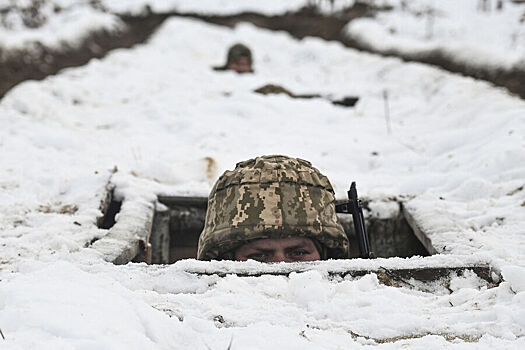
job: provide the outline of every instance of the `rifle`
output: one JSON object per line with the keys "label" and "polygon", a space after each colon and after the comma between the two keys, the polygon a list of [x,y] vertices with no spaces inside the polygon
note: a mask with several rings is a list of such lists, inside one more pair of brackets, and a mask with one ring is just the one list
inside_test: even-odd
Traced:
{"label": "rifle", "polygon": [[352,107],[359,101],[359,97],[355,96],[344,96],[343,98],[336,100],[332,99],[330,96],[326,96],[319,94],[295,94],[283,87],[279,85],[273,84],[267,84],[263,86],[252,91],[257,93],[265,95],[272,94],[283,94],[287,95],[292,98],[300,99],[304,99],[321,98],[329,101],[333,104],[345,107]]}
{"label": "rifle", "polygon": [[336,205],[336,212],[343,213],[347,213],[352,214],[355,231],[359,247],[360,254],[360,258],[375,258],[374,252],[371,252],[369,240],[365,225],[361,202],[358,198],[357,194],[356,185],[353,181],[348,192],[348,202]]}

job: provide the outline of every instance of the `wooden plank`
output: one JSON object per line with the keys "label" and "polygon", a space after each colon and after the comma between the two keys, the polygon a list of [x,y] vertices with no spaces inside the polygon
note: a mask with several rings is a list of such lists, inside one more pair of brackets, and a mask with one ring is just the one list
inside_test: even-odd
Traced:
{"label": "wooden plank", "polygon": [[403,203],[401,203],[401,209],[404,216],[409,225],[413,229],[414,234],[425,248],[431,255],[438,254],[437,250],[434,248],[430,239],[423,231],[413,216]]}
{"label": "wooden plank", "polygon": [[163,196],[158,196],[158,201],[163,204],[170,208],[180,206],[200,208],[205,209],[207,208],[208,198],[206,197],[195,197],[173,196]]}
{"label": "wooden plank", "polygon": [[122,208],[117,221],[113,227],[109,231],[107,235],[93,243],[90,248],[95,250],[102,254],[104,260],[117,264],[125,264],[131,261],[142,253],[142,261],[148,261],[149,240],[151,232],[155,208],[154,203],[143,201],[130,201],[124,200],[122,203]]}
{"label": "wooden plank", "polygon": [[170,263],[170,209],[164,208],[166,210],[157,210],[154,216],[150,241],[152,248],[152,252],[151,263],[156,264],[166,264]]}
{"label": "wooden plank", "polygon": [[[414,286],[415,280],[424,284],[437,282],[439,281],[446,284],[453,278],[459,276],[463,276],[467,273],[472,272],[481,279],[487,282],[487,286],[491,288],[499,285],[501,278],[491,268],[489,264],[482,264],[471,266],[435,267],[392,268],[383,267],[368,269],[351,269],[332,271],[327,271],[329,278],[361,277],[371,273],[376,274],[380,283],[390,286],[399,287],[407,287]],[[211,270],[186,269],[186,272],[199,275],[216,275],[220,277],[224,277],[228,275],[236,275],[240,277],[257,277],[265,275],[287,276],[294,272],[304,272],[316,269],[306,266],[303,268],[296,264],[287,269],[281,269],[262,271],[253,270],[247,271],[229,271],[219,269],[215,271]],[[494,280],[493,276],[497,276]]]}

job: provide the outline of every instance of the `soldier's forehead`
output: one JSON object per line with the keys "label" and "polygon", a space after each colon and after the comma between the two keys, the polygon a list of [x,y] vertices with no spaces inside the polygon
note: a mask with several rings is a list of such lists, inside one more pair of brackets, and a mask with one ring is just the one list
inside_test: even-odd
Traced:
{"label": "soldier's forehead", "polygon": [[242,245],[241,248],[255,248],[253,249],[262,248],[268,248],[291,247],[295,247],[308,246],[314,243],[310,238],[293,236],[292,237],[280,238],[267,238],[250,241]]}

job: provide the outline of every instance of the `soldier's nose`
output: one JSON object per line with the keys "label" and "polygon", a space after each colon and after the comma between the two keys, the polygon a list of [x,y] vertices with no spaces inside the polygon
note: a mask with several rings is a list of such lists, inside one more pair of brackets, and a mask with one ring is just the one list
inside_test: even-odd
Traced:
{"label": "soldier's nose", "polygon": [[285,252],[275,252],[272,257],[271,262],[291,262],[291,260],[283,253]]}

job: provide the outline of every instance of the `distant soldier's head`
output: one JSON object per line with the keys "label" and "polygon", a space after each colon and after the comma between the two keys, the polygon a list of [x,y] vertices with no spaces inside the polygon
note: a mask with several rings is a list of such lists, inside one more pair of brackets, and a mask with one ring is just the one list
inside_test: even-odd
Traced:
{"label": "distant soldier's head", "polygon": [[232,70],[238,73],[246,73],[253,72],[252,66],[253,62],[252,54],[250,49],[246,46],[242,44],[238,43],[230,47],[227,54],[227,59],[225,67],[228,70]]}
{"label": "distant soldier's head", "polygon": [[252,259],[264,262],[291,261],[308,261],[332,258],[348,258],[348,239],[336,216],[333,189],[327,177],[323,175],[307,161],[280,155],[259,157],[238,163],[233,171],[227,171],[218,179],[209,196],[205,227],[199,238],[198,259],[205,260],[215,259],[242,260]]}

